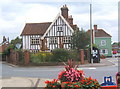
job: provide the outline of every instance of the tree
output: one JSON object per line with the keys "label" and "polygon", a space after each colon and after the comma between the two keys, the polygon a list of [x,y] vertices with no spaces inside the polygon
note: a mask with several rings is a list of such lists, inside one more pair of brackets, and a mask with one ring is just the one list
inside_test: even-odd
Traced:
{"label": "tree", "polygon": [[77,49],[79,51],[81,49],[85,49],[87,45],[88,46],[90,43],[90,38],[89,34],[82,29],[81,30],[74,32],[72,38],[72,42],[71,40],[72,44],[72,48],[75,49]]}
{"label": "tree", "polygon": [[16,39],[11,40],[11,44],[13,44],[22,43],[22,39],[18,37],[14,38]]}
{"label": "tree", "polygon": [[18,43],[22,44],[22,38],[16,37],[15,39],[11,40],[11,44],[15,47],[16,44]]}
{"label": "tree", "polygon": [[[11,41],[8,48],[5,49],[4,53],[5,55],[9,55],[10,53],[10,49],[13,48],[11,49],[16,49],[15,45],[18,43],[22,44],[22,39],[18,37],[14,38],[16,39],[11,40]],[[21,47],[22,49],[22,46]]]}
{"label": "tree", "polygon": [[119,47],[120,47],[120,42],[115,42],[111,45],[113,46],[115,45]]}

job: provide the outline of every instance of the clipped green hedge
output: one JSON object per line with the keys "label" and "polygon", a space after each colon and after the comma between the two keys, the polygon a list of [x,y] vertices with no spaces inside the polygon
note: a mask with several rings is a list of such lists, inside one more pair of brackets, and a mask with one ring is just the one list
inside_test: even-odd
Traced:
{"label": "clipped green hedge", "polygon": [[30,56],[30,61],[33,63],[37,63],[40,64],[38,63],[51,62],[52,60],[52,55],[53,57],[52,53],[48,52],[41,52],[34,54],[35,53],[31,53]]}
{"label": "clipped green hedge", "polygon": [[76,50],[70,50],[69,53],[69,59],[72,59],[76,61],[80,61],[80,53]]}
{"label": "clipped green hedge", "polygon": [[79,60],[79,56],[78,52],[74,50],[70,51],[65,49],[56,49],[52,50],[52,52],[44,52],[34,53],[36,54],[32,53],[30,55],[30,62],[33,63],[37,63],[38,64],[48,62],[58,62],[56,63],[61,62],[67,62],[68,59],[73,59],[77,61]]}
{"label": "clipped green hedge", "polygon": [[56,62],[66,62],[69,58],[69,51],[65,49],[55,49],[52,51],[53,55],[53,60]]}

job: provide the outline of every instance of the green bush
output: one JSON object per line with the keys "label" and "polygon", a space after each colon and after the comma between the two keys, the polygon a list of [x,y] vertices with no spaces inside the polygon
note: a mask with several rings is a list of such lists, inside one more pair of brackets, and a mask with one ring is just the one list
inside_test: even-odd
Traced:
{"label": "green bush", "polygon": [[3,53],[5,55],[9,55],[10,54],[10,50],[11,48],[14,49],[14,46],[11,44],[8,48],[7,47]]}
{"label": "green bush", "polygon": [[55,49],[51,52],[53,53],[53,58],[54,62],[66,62],[69,58],[69,51],[65,49]]}
{"label": "green bush", "polygon": [[76,51],[75,50],[69,51],[65,49],[55,49],[51,52],[40,52],[35,54],[33,53],[30,54],[30,61],[33,63],[38,63],[36,64],[47,62],[67,62],[68,59],[72,59],[76,61],[80,60],[79,59],[79,53]]}
{"label": "green bush", "polygon": [[15,51],[18,51],[19,55],[19,61],[20,63],[24,63],[24,53],[21,49]]}
{"label": "green bush", "polygon": [[33,63],[39,63],[37,64],[41,63],[46,62],[51,62],[52,58],[52,53],[48,52],[41,52],[34,54],[35,53],[31,53],[30,56],[30,61]]}
{"label": "green bush", "polygon": [[76,50],[72,50],[70,51],[69,52],[69,59],[74,59],[72,60],[79,61],[80,60],[79,56],[80,56],[78,51]]}

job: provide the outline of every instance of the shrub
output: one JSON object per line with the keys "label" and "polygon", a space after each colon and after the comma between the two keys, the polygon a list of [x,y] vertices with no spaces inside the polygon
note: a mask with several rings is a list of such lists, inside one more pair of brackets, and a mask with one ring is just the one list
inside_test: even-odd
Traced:
{"label": "shrub", "polygon": [[47,62],[51,62],[52,58],[52,53],[48,52],[41,52],[34,54],[35,53],[31,53],[30,56],[30,61],[33,63],[40,63]]}
{"label": "shrub", "polygon": [[53,60],[56,62],[66,62],[68,60],[69,56],[69,51],[65,49],[55,49],[52,51],[53,55]]}
{"label": "shrub", "polygon": [[5,55],[9,55],[10,54],[10,50],[11,48],[14,49],[14,46],[11,44],[8,48],[7,47],[3,53]]}
{"label": "shrub", "polygon": [[69,59],[74,59],[75,61],[79,61],[80,60],[79,56],[79,52],[76,50],[70,50],[69,53]]}
{"label": "shrub", "polygon": [[19,54],[19,61],[20,63],[24,63],[24,52],[20,49],[21,50],[17,50]]}

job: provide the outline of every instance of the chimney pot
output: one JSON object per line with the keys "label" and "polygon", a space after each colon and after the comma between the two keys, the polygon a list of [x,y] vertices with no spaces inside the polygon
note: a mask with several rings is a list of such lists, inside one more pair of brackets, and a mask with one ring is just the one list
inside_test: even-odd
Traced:
{"label": "chimney pot", "polygon": [[94,30],[97,30],[97,25],[94,25]]}
{"label": "chimney pot", "polygon": [[63,17],[67,20],[68,18],[68,11],[69,11],[66,5],[62,5],[64,6],[61,8],[61,13]]}

